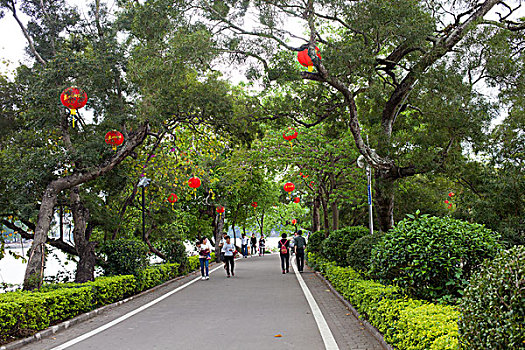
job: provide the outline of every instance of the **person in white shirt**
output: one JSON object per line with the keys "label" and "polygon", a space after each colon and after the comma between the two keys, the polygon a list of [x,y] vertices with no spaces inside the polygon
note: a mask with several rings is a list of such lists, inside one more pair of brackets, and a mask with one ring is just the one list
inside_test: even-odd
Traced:
{"label": "person in white shirt", "polygon": [[231,237],[227,236],[225,237],[226,241],[221,250],[224,254],[225,270],[226,268],[227,278],[231,277],[230,276],[230,270],[232,276],[235,276],[234,271],[234,257],[236,250],[236,249],[235,245],[230,242],[230,238]]}
{"label": "person in white shirt", "polygon": [[248,244],[249,240],[244,233],[243,235],[242,233],[242,253],[244,258],[247,258],[248,256]]}
{"label": "person in white shirt", "polygon": [[199,254],[199,259],[201,272],[202,280],[208,280],[209,278],[209,261],[208,257],[212,250],[212,248],[206,237],[203,237],[199,245],[197,245],[197,249]]}

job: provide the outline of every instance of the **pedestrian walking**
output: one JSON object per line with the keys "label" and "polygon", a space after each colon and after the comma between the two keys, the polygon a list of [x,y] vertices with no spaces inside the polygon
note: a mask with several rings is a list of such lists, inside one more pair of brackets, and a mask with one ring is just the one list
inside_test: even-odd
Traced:
{"label": "pedestrian walking", "polygon": [[261,236],[259,240],[259,256],[264,256],[265,252],[265,240],[264,236]]}
{"label": "pedestrian walking", "polygon": [[242,233],[242,253],[244,258],[247,258],[248,254],[248,244],[249,240],[244,233],[243,235]]}
{"label": "pedestrian walking", "polygon": [[206,237],[204,237],[199,243],[197,247],[198,249],[200,266],[201,272],[202,280],[208,280],[209,278],[209,256],[211,252],[212,248]]}
{"label": "pedestrian walking", "polygon": [[302,235],[302,231],[300,229],[297,233],[296,237],[294,238],[295,244],[295,253],[297,266],[300,273],[302,273],[304,268],[304,263],[305,249],[307,244],[305,239]]}
{"label": "pedestrian walking", "polygon": [[251,250],[250,254],[252,255],[256,255],[257,251],[257,239],[255,235],[255,233],[253,233],[251,238],[250,239],[250,244]]}
{"label": "pedestrian walking", "polygon": [[224,257],[224,251],[223,253],[222,248],[226,242],[226,238],[227,234],[225,233],[223,233],[222,237],[219,243],[220,255],[220,261],[225,262]]}
{"label": "pedestrian walking", "polygon": [[221,250],[224,254],[225,269],[227,274],[228,279],[229,278],[231,273],[232,276],[235,276],[234,269],[234,258],[236,251],[235,245],[230,242],[230,237],[226,235],[225,238],[226,241]]}
{"label": "pedestrian walking", "polygon": [[281,236],[281,240],[279,240],[278,245],[279,250],[280,254],[282,273],[284,274],[289,272],[289,255],[290,241],[286,238],[287,236],[284,232]]}

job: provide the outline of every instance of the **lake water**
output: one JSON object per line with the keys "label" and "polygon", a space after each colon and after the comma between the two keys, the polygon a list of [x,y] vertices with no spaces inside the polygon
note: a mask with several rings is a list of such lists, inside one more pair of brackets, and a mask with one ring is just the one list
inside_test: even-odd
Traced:
{"label": "lake water", "polygon": [[[12,249],[6,249],[4,258],[0,260],[0,283],[16,284],[20,284],[23,282],[26,266],[27,264],[21,259],[17,259],[8,253],[10,251],[20,256],[22,256],[22,248],[14,248]],[[44,276],[55,276],[60,273],[68,273],[73,276],[76,269],[76,261],[68,259],[67,255],[58,249],[48,246],[47,247],[49,253],[47,257],[44,272]],[[278,237],[268,237],[266,240],[266,250],[275,249],[280,238]],[[194,250],[193,245],[186,243],[186,247],[189,253]],[[27,243],[24,246],[24,253],[26,253],[31,244]],[[153,258],[151,262],[161,262],[161,259]],[[237,244],[240,245],[240,239],[237,239]],[[99,270],[97,274],[101,274]]]}

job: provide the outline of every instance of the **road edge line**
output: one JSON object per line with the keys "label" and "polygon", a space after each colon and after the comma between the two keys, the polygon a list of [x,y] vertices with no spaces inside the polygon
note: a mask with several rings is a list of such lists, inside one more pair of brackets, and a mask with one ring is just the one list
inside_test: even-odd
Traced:
{"label": "road edge line", "polygon": [[[163,300],[198,281],[203,277],[200,276],[180,286],[173,290],[166,293],[144,305],[135,309],[106,324],[84,334],[78,337],[72,339],[58,346],[49,350],[61,350],[66,349],[103,331],[113,326],[118,324],[140,312],[141,312]],[[222,264],[209,271],[211,273],[217,270],[222,267]]]}
{"label": "road edge line", "polygon": [[298,270],[294,259],[292,259],[292,266],[299,283],[312,312],[325,346],[325,350],[339,350],[339,347],[318,305]]}

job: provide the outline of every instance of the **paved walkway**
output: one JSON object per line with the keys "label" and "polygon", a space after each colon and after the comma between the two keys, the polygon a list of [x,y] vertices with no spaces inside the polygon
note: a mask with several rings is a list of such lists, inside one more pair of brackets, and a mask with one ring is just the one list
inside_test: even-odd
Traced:
{"label": "paved walkway", "polygon": [[[236,277],[227,279],[220,265],[207,281],[197,281],[181,289],[142,311],[135,312],[141,307],[195,279],[195,274],[130,302],[49,338],[30,345],[26,349],[146,349],[326,349],[325,344],[312,310],[294,273],[281,274],[278,255],[237,260],[236,265]],[[374,339],[317,276],[306,268],[301,276],[319,308],[336,343],[331,349],[382,349],[381,345]],[[71,341],[75,342],[81,337],[81,341],[66,347],[58,347]],[[109,328],[95,334],[96,330],[104,326]],[[121,318],[127,318],[121,322],[111,325]]]}

